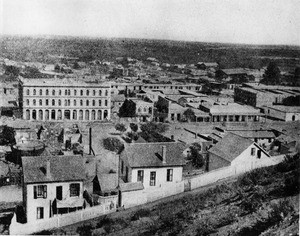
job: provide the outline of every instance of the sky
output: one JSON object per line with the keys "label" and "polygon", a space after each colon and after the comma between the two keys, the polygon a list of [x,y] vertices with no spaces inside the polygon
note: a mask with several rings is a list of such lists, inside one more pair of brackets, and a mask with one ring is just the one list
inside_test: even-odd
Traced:
{"label": "sky", "polygon": [[212,42],[256,44],[275,44],[300,45],[300,0],[0,0],[0,34],[37,35],[59,35],[125,38],[138,38]]}

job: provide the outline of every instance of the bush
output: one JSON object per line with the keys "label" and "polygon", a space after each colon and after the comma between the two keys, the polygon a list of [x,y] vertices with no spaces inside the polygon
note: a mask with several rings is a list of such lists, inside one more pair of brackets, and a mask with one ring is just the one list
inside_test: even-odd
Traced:
{"label": "bush", "polygon": [[138,125],[134,123],[130,123],[130,127],[133,132],[137,132],[138,128]]}
{"label": "bush", "polygon": [[269,219],[270,223],[275,224],[279,223],[282,219],[288,215],[289,213],[294,211],[294,208],[288,200],[283,200],[276,204],[272,204],[271,207],[271,211],[269,214]]}
{"label": "bush", "polygon": [[92,231],[93,229],[92,225],[88,224],[90,225],[84,225],[77,228],[76,232],[81,236],[90,236],[92,235]]}
{"label": "bush", "polygon": [[136,211],[131,218],[132,221],[134,221],[138,220],[143,217],[148,217],[150,214],[150,210],[148,209],[141,209],[137,211]]}
{"label": "bush", "polygon": [[105,138],[107,139],[103,139],[103,145],[105,149],[115,152],[120,153],[124,148],[124,144],[117,138]]}
{"label": "bush", "polygon": [[300,183],[300,177],[299,172],[300,171],[296,170],[289,175],[284,176],[284,186],[285,194],[290,195],[298,194],[299,193]]}
{"label": "bush", "polygon": [[111,219],[106,216],[98,222],[96,226],[96,228],[100,228],[106,225],[110,225],[114,223],[112,219]]}
{"label": "bush", "polygon": [[115,129],[123,133],[124,132],[126,131],[126,126],[123,124],[119,123],[115,125]]}

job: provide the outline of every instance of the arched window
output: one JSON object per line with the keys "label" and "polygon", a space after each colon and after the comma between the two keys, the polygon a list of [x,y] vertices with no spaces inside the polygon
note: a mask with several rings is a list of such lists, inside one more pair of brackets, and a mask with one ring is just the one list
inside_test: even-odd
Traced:
{"label": "arched window", "polygon": [[86,90],[86,95],[89,96],[89,90]]}
{"label": "arched window", "polygon": [[27,96],[28,95],[30,95],[30,90],[28,88],[26,91]]}
{"label": "arched window", "polygon": [[80,90],[80,96],[83,96],[83,90]]}
{"label": "arched window", "polygon": [[33,106],[36,106],[36,101],[37,100],[33,99]]}
{"label": "arched window", "polygon": [[43,120],[43,111],[41,110],[39,110],[39,115],[38,119],[41,120]]}
{"label": "arched window", "polygon": [[57,119],[60,120],[62,119],[62,111],[60,110],[58,110],[58,115]]}
{"label": "arched window", "polygon": [[51,110],[51,119],[54,120],[56,119],[56,111],[55,110]]}
{"label": "arched window", "polygon": [[49,95],[49,91],[50,90],[46,89],[46,95]]}
{"label": "arched window", "polygon": [[63,95],[62,94],[62,91],[60,89],[59,91],[59,96]]}
{"label": "arched window", "polygon": [[42,93],[42,89],[39,90],[39,95],[40,95],[44,94]]}
{"label": "arched window", "polygon": [[96,114],[95,110],[92,110],[92,120],[95,120],[96,118]]}
{"label": "arched window", "polygon": [[73,110],[73,120],[77,120],[77,111],[75,110]]}
{"label": "arched window", "polygon": [[26,105],[29,105],[29,99],[26,99]]}
{"label": "arched window", "polygon": [[55,106],[55,101],[56,100],[52,99],[52,106]]}
{"label": "arched window", "polygon": [[105,96],[108,96],[108,90],[105,90]]}
{"label": "arched window", "polygon": [[61,100],[59,98],[58,102],[58,106],[61,106]]}
{"label": "arched window", "polygon": [[86,100],[86,106],[89,106],[89,100]]}
{"label": "arched window", "polygon": [[39,105],[42,106],[42,99],[39,100]]}
{"label": "arched window", "polygon": [[108,117],[108,111],[106,110],[104,110],[104,119]]}
{"label": "arched window", "polygon": [[102,110],[98,110],[98,120],[102,120]]}
{"label": "arched window", "polygon": [[108,104],[108,101],[106,99],[105,101],[105,106],[109,105]]}
{"label": "arched window", "polygon": [[67,90],[65,90],[65,95],[68,95]]}
{"label": "arched window", "polygon": [[55,90],[53,88],[52,93],[52,95],[55,96]]}
{"label": "arched window", "polygon": [[49,104],[49,100],[47,98],[45,101],[45,105],[48,106]]}
{"label": "arched window", "polygon": [[99,106],[102,106],[102,100],[99,100]]}
{"label": "arched window", "polygon": [[99,96],[102,96],[102,90],[99,90]]}
{"label": "arched window", "polygon": [[139,114],[141,112],[141,108],[139,106],[138,110]]}
{"label": "arched window", "polygon": [[67,99],[65,99],[64,104],[65,106],[69,105],[67,103]]}
{"label": "arched window", "polygon": [[76,106],[77,104],[77,102],[74,98],[73,105]]}
{"label": "arched window", "polygon": [[69,88],[68,91],[68,95],[71,95],[71,92]]}
{"label": "arched window", "polygon": [[83,100],[80,100],[80,106],[83,106]]}
{"label": "arched window", "polygon": [[83,110],[79,110],[79,120],[83,120]]}
{"label": "arched window", "polygon": [[74,96],[77,96],[77,90],[74,90]]}
{"label": "arched window", "polygon": [[92,101],[92,106],[95,106],[95,100]]}
{"label": "arched window", "polygon": [[49,110],[45,110],[45,120],[49,120]]}
{"label": "arched window", "polygon": [[85,120],[89,120],[89,110],[86,110],[85,113]]}
{"label": "arched window", "polygon": [[34,88],[33,92],[33,95],[36,95],[36,90]]}
{"label": "arched window", "polygon": [[93,96],[97,95],[96,94],[96,91],[94,89],[93,91]]}
{"label": "arched window", "polygon": [[26,120],[30,120],[30,112],[27,108],[26,113]]}
{"label": "arched window", "polygon": [[35,120],[36,120],[36,114],[37,116],[36,111],[37,110],[33,110],[32,113],[32,119]]}

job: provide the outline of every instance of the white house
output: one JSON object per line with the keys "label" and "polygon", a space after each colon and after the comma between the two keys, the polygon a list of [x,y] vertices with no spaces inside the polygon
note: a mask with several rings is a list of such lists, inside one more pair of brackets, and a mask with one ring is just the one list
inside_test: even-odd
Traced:
{"label": "white house", "polygon": [[262,148],[257,144],[249,139],[240,136],[229,132],[214,146],[208,150],[208,158],[206,167],[208,171],[228,166],[234,166],[241,169],[251,169],[252,166],[258,166],[258,163],[261,162],[268,161],[270,158],[269,154]]}
{"label": "white house", "polygon": [[300,107],[298,106],[290,106],[278,105],[274,105],[272,106],[264,106],[264,111],[267,116],[272,117],[279,120],[286,121],[293,121],[300,120]]}
{"label": "white house", "polygon": [[59,214],[63,214],[75,211],[84,208],[86,203],[83,197],[83,181],[85,178],[85,173],[84,164],[81,156],[33,156],[29,157],[22,157],[23,177],[23,204],[26,216],[27,223],[37,222],[41,219],[47,219]]}
{"label": "white house", "polygon": [[[146,202],[152,201],[164,197],[179,193],[183,191],[182,173],[184,162],[183,151],[184,147],[181,143],[173,142],[166,142],[162,143],[136,143],[128,145],[120,155],[120,166],[119,175],[123,181],[120,185],[119,202],[123,205],[128,206],[135,203],[135,198],[140,202],[142,198]],[[131,195],[131,200],[125,197]],[[129,193],[135,190],[135,194]]]}

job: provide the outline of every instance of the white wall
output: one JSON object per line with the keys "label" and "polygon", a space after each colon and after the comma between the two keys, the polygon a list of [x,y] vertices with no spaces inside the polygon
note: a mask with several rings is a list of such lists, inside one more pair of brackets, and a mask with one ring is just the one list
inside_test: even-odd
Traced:
{"label": "white wall", "polygon": [[[56,197],[56,186],[62,186],[63,190],[63,200],[69,198],[70,198],[69,185],[72,183],[79,183],[80,185],[80,193],[79,197],[70,197],[73,198],[82,198],[83,188],[83,183],[81,182],[64,182],[60,183],[56,183],[38,184],[30,184],[26,185],[27,187],[26,203],[27,219],[27,223],[40,221],[42,219],[37,219],[37,207],[44,207],[44,219],[49,218],[50,216],[50,208],[53,201]],[[34,186],[38,186],[39,185],[47,185],[47,198],[40,198],[34,199]]]}
{"label": "white wall", "polygon": [[[159,187],[163,185],[166,187],[171,184],[174,183],[182,181],[182,167],[165,167],[161,168],[133,168],[131,174],[131,180],[128,181],[131,182],[137,182],[137,174],[138,170],[144,170],[144,180],[143,184],[145,189]],[[156,182],[155,186],[150,186],[150,172],[152,172],[153,171],[157,172],[156,173]],[[167,169],[173,169],[173,181],[171,182],[167,182]]]}

